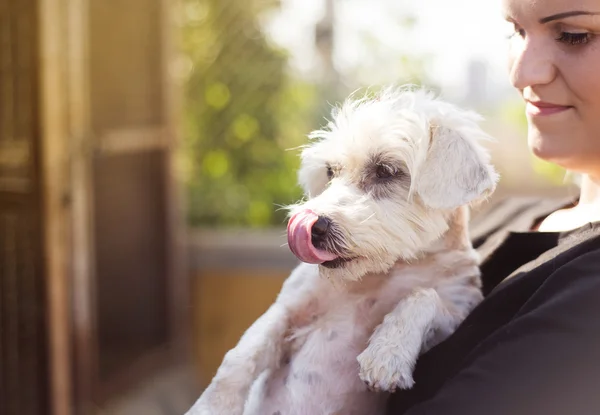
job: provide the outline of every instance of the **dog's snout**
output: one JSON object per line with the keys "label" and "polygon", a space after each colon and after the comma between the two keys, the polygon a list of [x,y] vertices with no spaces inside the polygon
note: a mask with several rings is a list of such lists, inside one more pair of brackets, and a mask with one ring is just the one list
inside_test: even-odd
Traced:
{"label": "dog's snout", "polygon": [[311,229],[311,236],[313,244],[317,245],[327,234],[331,225],[331,221],[327,218],[323,216],[319,216],[317,220],[313,225]]}

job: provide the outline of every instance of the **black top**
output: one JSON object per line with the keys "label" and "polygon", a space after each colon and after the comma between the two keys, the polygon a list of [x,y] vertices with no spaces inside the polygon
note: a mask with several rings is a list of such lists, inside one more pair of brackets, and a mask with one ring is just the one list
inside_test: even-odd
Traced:
{"label": "black top", "polygon": [[499,205],[473,225],[474,244],[483,257],[482,270],[485,298],[449,338],[420,357],[414,373],[415,385],[410,391],[399,392],[391,396],[387,414],[392,415],[538,415],[584,415],[600,414],[600,223],[589,224],[569,233],[544,233],[527,231],[534,222],[565,203],[561,201],[544,202],[527,199]]}

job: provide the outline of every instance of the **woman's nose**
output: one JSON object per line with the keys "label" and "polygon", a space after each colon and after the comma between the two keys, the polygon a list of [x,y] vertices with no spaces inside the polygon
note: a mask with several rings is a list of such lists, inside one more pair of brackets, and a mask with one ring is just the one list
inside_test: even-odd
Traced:
{"label": "woman's nose", "polygon": [[513,86],[520,90],[538,85],[550,84],[556,76],[557,69],[555,64],[551,45],[546,45],[543,41],[530,38],[519,39],[518,44],[511,46],[510,57],[510,79]]}

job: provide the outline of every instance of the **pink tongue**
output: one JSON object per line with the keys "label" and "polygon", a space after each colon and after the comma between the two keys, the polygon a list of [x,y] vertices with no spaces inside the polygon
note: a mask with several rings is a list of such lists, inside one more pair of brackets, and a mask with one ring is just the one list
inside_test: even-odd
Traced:
{"label": "pink tongue", "polygon": [[289,221],[287,230],[288,236],[288,243],[291,250],[300,260],[307,263],[318,264],[336,259],[338,255],[322,250],[318,249],[311,243],[311,230],[314,223],[318,220],[318,216],[310,210],[305,210],[294,214]]}

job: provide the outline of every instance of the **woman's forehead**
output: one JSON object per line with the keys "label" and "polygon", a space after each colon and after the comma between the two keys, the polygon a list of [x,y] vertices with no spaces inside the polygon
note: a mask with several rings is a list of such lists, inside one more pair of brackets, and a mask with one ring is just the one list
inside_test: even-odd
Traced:
{"label": "woman's forehead", "polygon": [[534,20],[541,24],[550,20],[554,17],[577,12],[596,13],[600,13],[600,0],[502,0],[503,8],[505,14],[507,18],[530,19]]}

